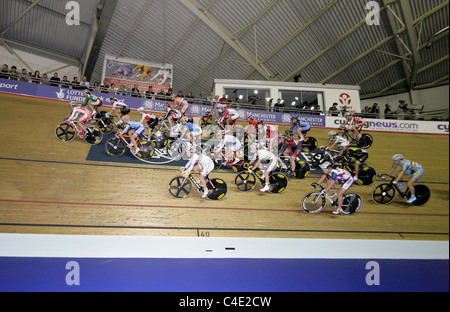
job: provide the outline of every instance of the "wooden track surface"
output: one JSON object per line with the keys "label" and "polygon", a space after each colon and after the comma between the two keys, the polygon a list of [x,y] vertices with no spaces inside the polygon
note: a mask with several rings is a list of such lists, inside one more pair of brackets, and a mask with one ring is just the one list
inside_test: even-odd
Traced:
{"label": "wooden track surface", "polygon": [[[317,180],[318,176],[312,176],[304,180],[291,180],[287,191],[282,195],[261,194],[258,188],[247,194],[238,192],[234,186],[234,174],[227,171],[219,172],[211,176],[223,178],[230,188],[224,200],[217,202],[201,199],[201,195],[194,191],[189,199],[181,200],[172,199],[167,190],[168,182],[179,173],[176,167],[141,164],[119,164],[86,160],[91,146],[76,138],[72,143],[62,143],[55,137],[55,128],[70,112],[66,103],[0,94],[0,122],[2,133],[0,140],[0,232],[9,233],[176,236],[319,238],[368,239],[448,240],[449,224],[449,136],[444,136],[373,133],[375,143],[370,149],[370,156],[367,163],[376,168],[379,174],[387,172],[392,165],[391,156],[396,153],[403,153],[405,157],[422,163],[427,171],[421,182],[432,189],[432,197],[428,204],[422,207],[412,207],[399,198],[387,206],[375,205],[371,198],[372,191],[380,182],[368,187],[354,186],[351,191],[361,195],[364,201],[362,209],[355,216],[334,216],[329,208],[317,215],[307,215],[301,211],[300,202],[304,195],[311,191],[310,184]],[[326,142],[328,129],[313,129],[309,135],[316,137],[322,145]],[[137,119],[137,114],[133,112],[131,117]]]}

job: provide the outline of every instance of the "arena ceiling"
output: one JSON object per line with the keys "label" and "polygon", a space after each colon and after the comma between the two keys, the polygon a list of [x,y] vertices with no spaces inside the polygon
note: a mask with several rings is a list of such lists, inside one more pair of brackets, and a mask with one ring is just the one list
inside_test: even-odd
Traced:
{"label": "arena ceiling", "polygon": [[[68,1],[56,0],[7,0],[0,2],[0,43],[10,51],[21,50],[79,65],[82,71],[93,80],[100,80],[105,54],[174,65],[174,90],[190,91],[195,95],[201,90],[210,92],[216,79],[267,80],[329,84],[360,85],[363,98],[446,84],[449,80],[448,39],[448,0],[260,0],[76,0],[80,8],[80,25],[69,26],[66,22]],[[379,6],[379,15],[375,10],[374,2]]]}

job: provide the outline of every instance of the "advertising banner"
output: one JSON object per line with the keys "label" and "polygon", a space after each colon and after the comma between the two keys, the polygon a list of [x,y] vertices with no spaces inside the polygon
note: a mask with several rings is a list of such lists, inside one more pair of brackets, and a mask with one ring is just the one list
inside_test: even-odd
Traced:
{"label": "advertising banner", "polygon": [[[83,102],[84,99],[82,90],[62,88],[8,80],[0,79],[0,92],[37,97],[70,102],[70,101]],[[366,123],[365,130],[372,131],[378,131],[408,133],[439,134],[449,134],[449,121],[443,121],[394,120],[372,119],[365,119]],[[240,117],[239,121],[246,121],[250,113],[254,118],[269,124],[284,125],[290,125],[292,116],[297,116],[301,119],[310,123],[312,127],[332,128],[336,129],[345,124],[345,117],[333,117],[318,115],[304,115],[252,110],[238,110]],[[127,104],[133,110],[143,107],[155,113],[165,113],[165,107],[168,102],[157,100],[120,96],[116,96],[119,100]],[[204,116],[207,112],[212,110],[212,106],[191,104],[186,114],[190,116],[199,117]],[[94,93],[107,107],[110,94],[98,93]]]}
{"label": "advertising banner", "polygon": [[152,86],[154,93],[167,93],[170,87],[172,89],[173,69],[173,65],[167,64],[158,64],[146,61],[119,58],[106,54],[104,62],[102,81],[106,81],[108,85],[114,84],[115,88],[119,88],[123,86],[126,90],[131,90],[136,84],[141,92],[147,91],[149,86]]}
{"label": "advertising banner", "polygon": [[[397,132],[402,133],[432,134],[449,134],[449,121],[434,121],[412,120],[395,120],[391,119],[387,120],[383,119],[368,119],[363,119],[366,123],[363,129],[369,131]],[[347,123],[344,117],[326,117],[326,128],[338,128]]]}

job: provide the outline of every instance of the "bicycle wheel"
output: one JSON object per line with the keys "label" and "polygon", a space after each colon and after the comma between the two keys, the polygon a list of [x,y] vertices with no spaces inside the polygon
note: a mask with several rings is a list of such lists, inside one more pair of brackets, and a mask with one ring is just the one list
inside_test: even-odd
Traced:
{"label": "bicycle wheel", "polygon": [[376,204],[385,205],[390,203],[394,200],[396,192],[395,188],[389,183],[384,183],[376,187],[372,194],[373,199]]}
{"label": "bicycle wheel", "polygon": [[145,141],[141,142],[140,151],[135,155],[139,158],[145,160],[151,159],[153,157],[155,150],[154,145],[152,142],[148,142]]}
{"label": "bicycle wheel", "polygon": [[316,191],[317,192],[312,192],[306,195],[303,199],[301,203],[301,204],[303,211],[309,214],[317,214],[321,212],[324,208],[326,204],[326,200],[324,195],[321,195],[321,193]]}
{"label": "bicycle wheel", "polygon": [[310,173],[311,169],[309,164],[307,162],[303,161],[299,161],[295,163],[297,164],[296,165],[294,173],[294,177],[297,179],[303,179],[307,177]]}
{"label": "bicycle wheel", "polygon": [[371,185],[376,181],[377,173],[375,169],[371,167],[363,167],[359,172],[358,177],[357,184],[365,186],[367,186]]}
{"label": "bicycle wheel", "polygon": [[346,195],[345,194],[342,206],[342,214],[347,215],[352,215],[359,211],[362,205],[362,199],[358,194],[352,193],[350,193]]}
{"label": "bicycle wheel", "polygon": [[103,139],[103,132],[98,129],[99,128],[94,127],[90,127],[85,131],[86,133],[84,137],[84,138],[86,142],[87,143],[91,145],[97,145],[101,143]]}
{"label": "bicycle wheel", "polygon": [[186,198],[191,194],[192,190],[192,183],[188,179],[181,176],[178,176],[171,180],[169,184],[169,188],[168,189],[171,196],[178,199],[182,199]]}
{"label": "bicycle wheel", "polygon": [[286,176],[282,173],[272,173],[270,176],[269,180],[270,186],[269,192],[275,194],[280,194],[284,192],[287,189],[288,185],[288,180]]}
{"label": "bicycle wheel", "polygon": [[306,152],[313,152],[317,149],[318,145],[318,141],[313,137],[309,137],[301,143],[302,149]]}
{"label": "bicycle wheel", "polygon": [[104,134],[108,134],[107,135],[112,133],[114,129],[114,125],[113,121],[110,118],[104,117],[100,119],[97,124],[98,129],[104,133]]}
{"label": "bicycle wheel", "polygon": [[117,138],[114,137],[110,139],[105,143],[105,150],[108,155],[112,157],[117,158],[123,156],[126,150],[126,146],[124,142],[121,140]]}
{"label": "bicycle wheel", "polygon": [[242,192],[247,192],[251,191],[256,187],[257,181],[255,174],[247,171],[248,172],[242,172],[237,175],[235,179],[235,185],[238,190]]}
{"label": "bicycle wheel", "polygon": [[209,190],[208,198],[212,200],[222,200],[225,196],[227,193],[227,186],[226,182],[221,179],[212,179],[207,182],[207,186]]}
{"label": "bicycle wheel", "polygon": [[[419,206],[423,205],[428,202],[431,196],[431,192],[429,188],[427,186],[423,185],[416,185],[415,187],[414,185],[415,191],[415,195],[418,199],[414,202],[410,204],[413,206]],[[406,193],[406,197],[408,200],[411,196],[409,189]]]}
{"label": "bicycle wheel", "polygon": [[183,144],[180,143],[176,141],[171,141],[167,146],[167,147],[166,151],[169,156],[170,157],[175,160],[180,160],[184,154],[185,153]]}
{"label": "bicycle wheel", "polygon": [[371,135],[367,134],[362,134],[361,138],[358,140],[357,145],[357,146],[361,148],[366,149],[371,147],[373,143],[373,138]]}
{"label": "bicycle wheel", "polygon": [[213,158],[214,166],[214,170],[218,170],[222,167],[225,162],[221,154],[215,154],[217,155]]}
{"label": "bicycle wheel", "polygon": [[74,128],[70,125],[65,123],[63,123],[58,126],[57,127],[55,131],[56,133],[57,138],[61,141],[66,142],[70,142],[75,138],[76,132]]}

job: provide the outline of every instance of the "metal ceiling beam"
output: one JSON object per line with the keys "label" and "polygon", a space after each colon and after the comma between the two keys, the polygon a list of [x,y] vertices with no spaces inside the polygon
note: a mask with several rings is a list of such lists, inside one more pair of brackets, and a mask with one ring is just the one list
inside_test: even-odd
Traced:
{"label": "metal ceiling beam", "polygon": [[[287,38],[275,49],[272,51],[262,59],[260,63],[263,64],[270,58],[274,55],[286,45],[294,38],[297,36],[308,27],[318,18],[337,2],[340,0],[333,0],[325,6],[318,12],[309,20]],[[297,72],[290,75],[288,76],[291,76],[282,80],[286,81],[290,79],[298,73],[298,70]],[[253,69],[242,78],[245,79],[253,72]]]}
{"label": "metal ceiling beam", "polygon": [[116,56],[118,59],[122,53],[128,42],[132,36],[134,32],[144,16],[152,2],[152,0],[148,0],[145,6],[142,10],[139,16],[129,33]]}
{"label": "metal ceiling beam", "polygon": [[420,67],[422,62],[421,57],[416,48],[418,45],[418,39],[414,29],[413,21],[413,17],[409,0],[400,0],[400,6],[405,20],[405,24],[407,36],[409,40],[411,53],[412,53],[413,61],[412,71],[408,79],[408,83],[410,88],[414,86],[416,82],[418,71]]}
{"label": "metal ceiling beam", "polygon": [[0,33],[0,36],[4,36],[12,26],[13,26],[21,19],[42,0],[36,0],[28,7],[12,22]]}
{"label": "metal ceiling beam", "polygon": [[206,13],[208,12],[195,0],[178,0],[183,4],[193,13],[218,35],[232,48],[239,54],[258,71],[262,76],[268,80],[272,80],[272,74],[266,69],[256,60],[256,56],[248,49],[242,45],[240,43],[224,25],[217,19],[211,15]]}
{"label": "metal ceiling beam", "polygon": [[84,69],[82,75],[86,76],[88,80],[91,80],[92,75],[94,71],[97,60],[100,53],[103,42],[105,38],[113,15],[117,6],[118,0],[100,0],[99,6],[97,8],[97,24],[98,30],[96,31],[92,46],[89,53],[85,56]]}

